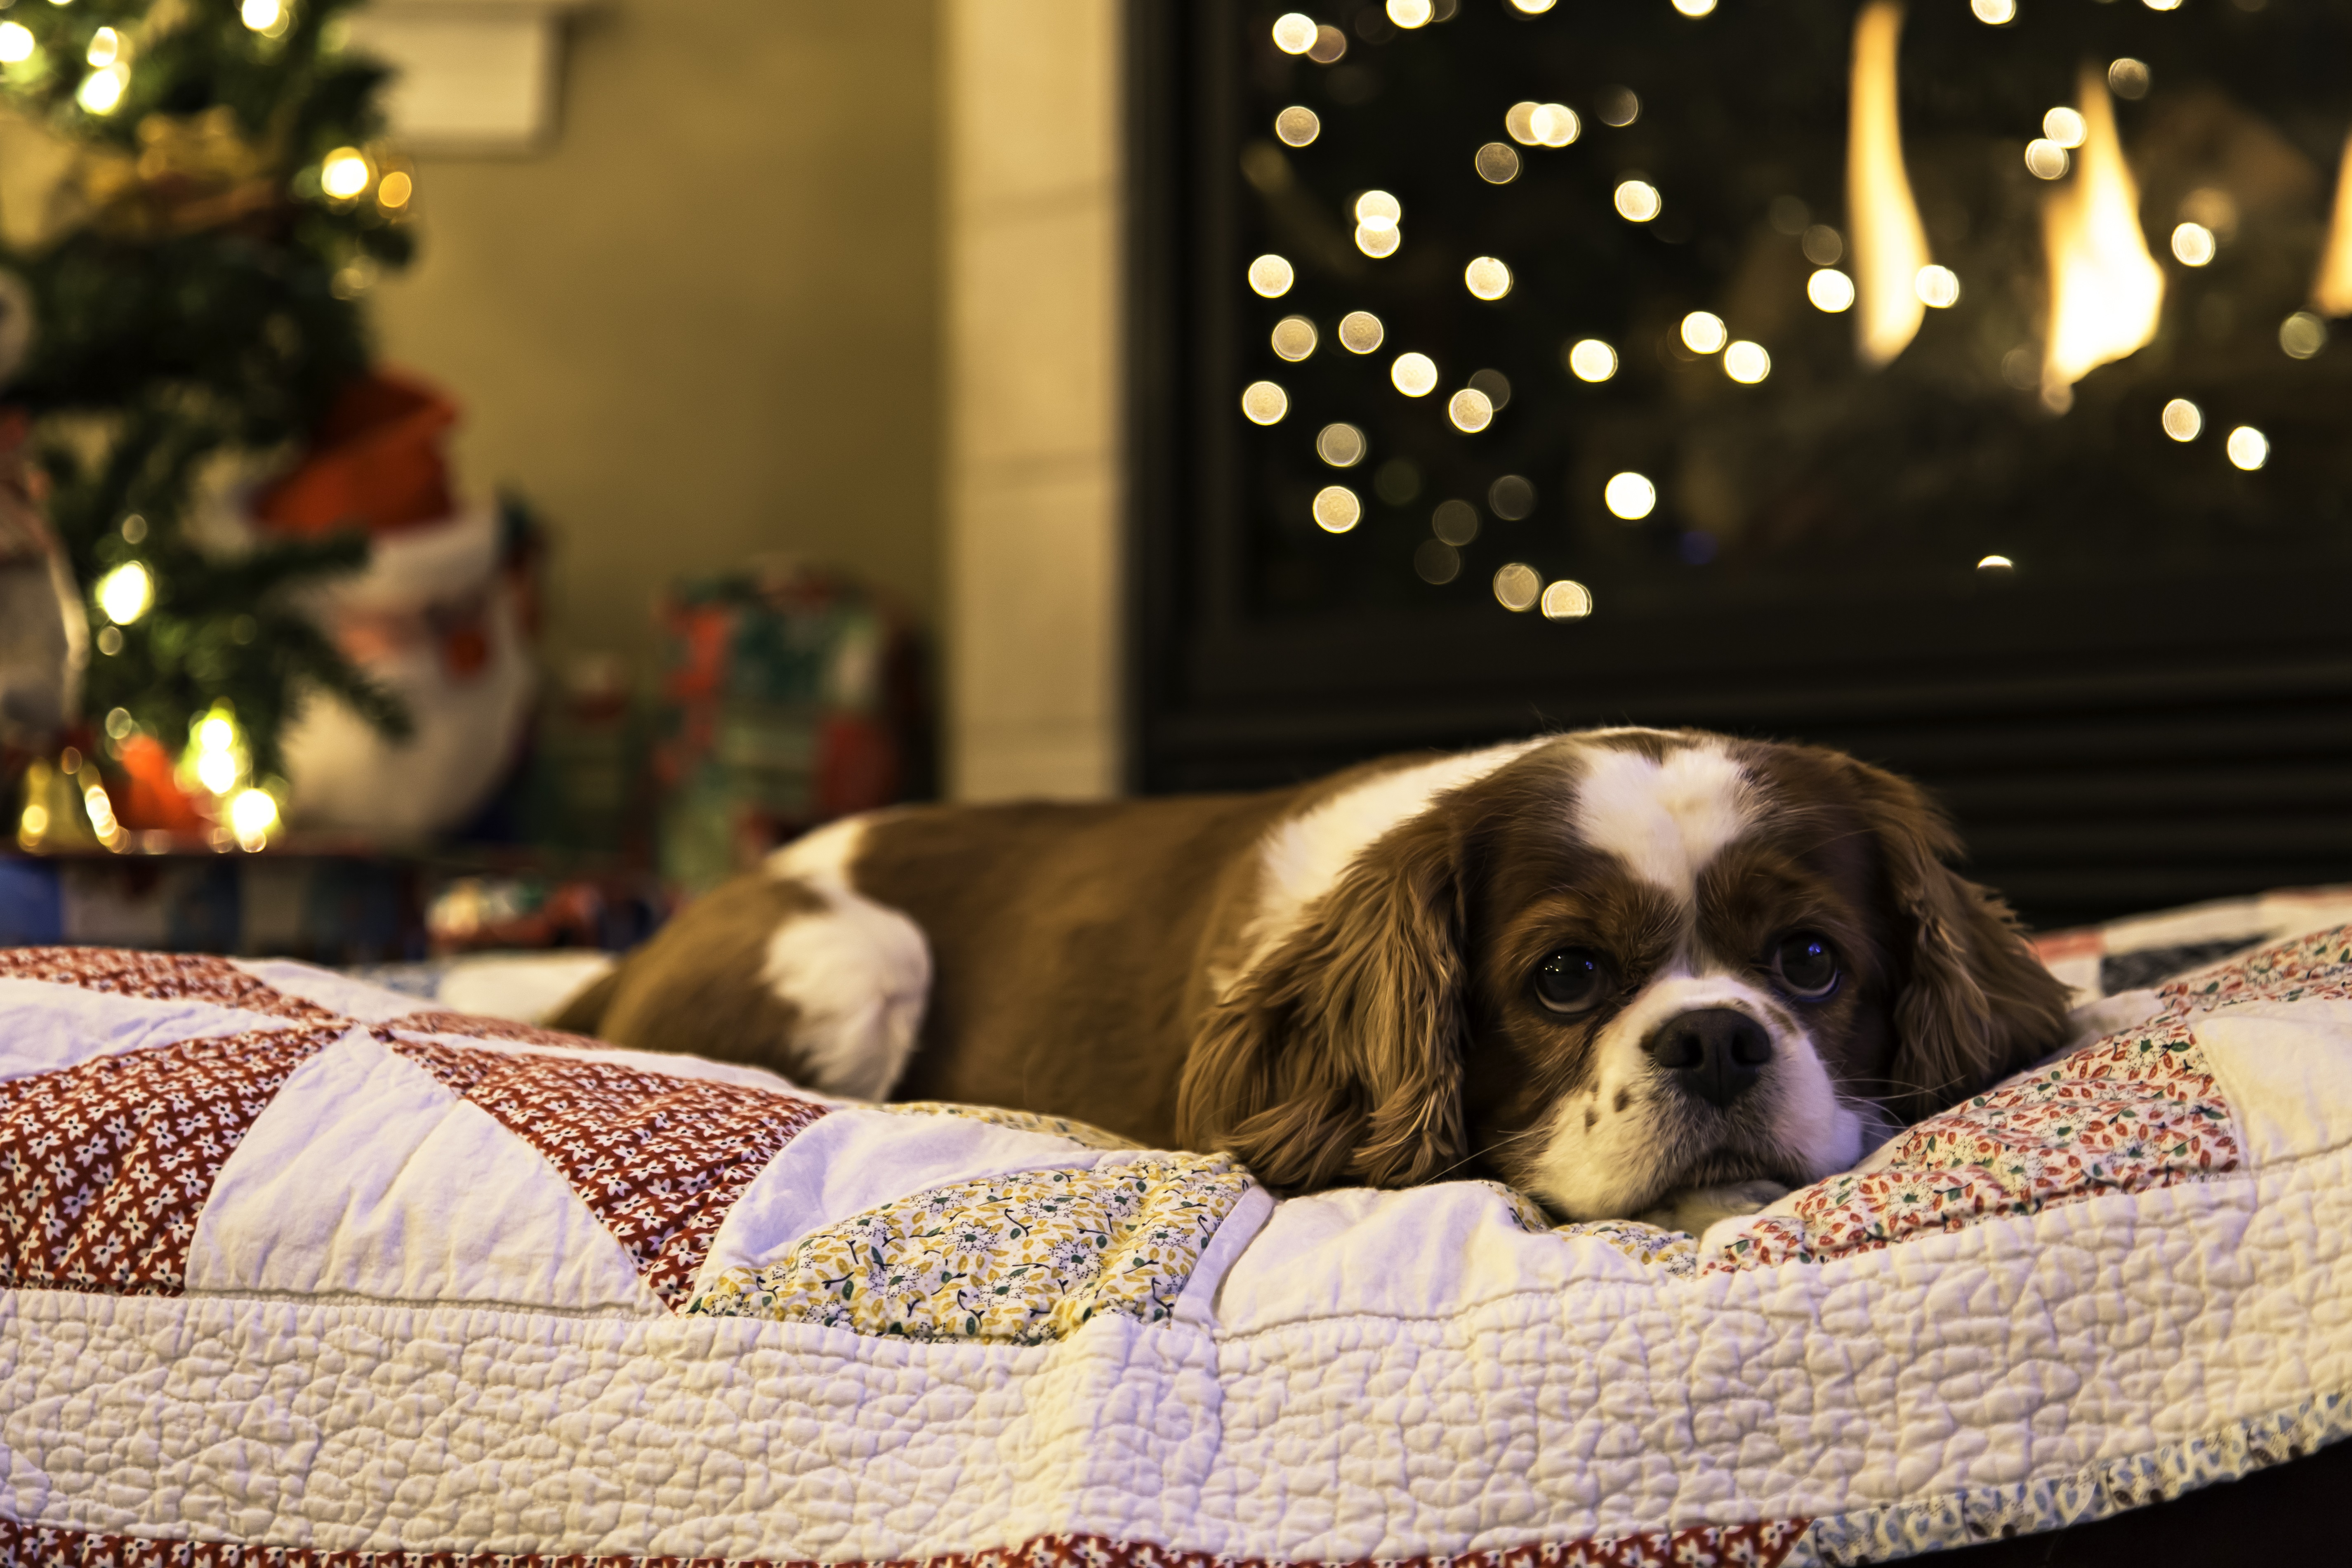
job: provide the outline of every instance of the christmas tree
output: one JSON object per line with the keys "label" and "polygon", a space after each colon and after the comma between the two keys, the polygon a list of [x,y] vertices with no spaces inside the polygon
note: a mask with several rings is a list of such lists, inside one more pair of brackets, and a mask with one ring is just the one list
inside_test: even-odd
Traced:
{"label": "christmas tree", "polygon": [[362,564],[368,546],[359,533],[222,541],[194,525],[208,465],[300,442],[369,363],[360,295],[377,272],[410,258],[414,176],[381,141],[383,68],[340,47],[350,0],[55,0],[10,8],[0,29],[0,258],[9,318],[30,322],[30,341],[5,397],[27,413],[50,520],[89,604],[92,637],[83,711],[101,721],[114,756],[142,736],[194,764],[222,753],[202,782],[215,796],[279,772],[279,730],[310,693],[330,692],[395,733],[405,721],[396,702],[367,682],[304,613],[295,590]]}

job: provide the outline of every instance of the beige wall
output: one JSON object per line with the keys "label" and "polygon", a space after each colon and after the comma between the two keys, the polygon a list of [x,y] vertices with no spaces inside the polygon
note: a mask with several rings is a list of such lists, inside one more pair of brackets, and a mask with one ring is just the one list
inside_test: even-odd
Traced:
{"label": "beige wall", "polygon": [[948,784],[961,798],[1105,795],[1120,788],[1119,533],[1119,46],[1117,0],[942,0],[946,200],[948,415],[945,569],[950,625]]}
{"label": "beige wall", "polygon": [[675,574],[734,565],[756,552],[788,552],[843,563],[898,592],[929,622],[940,608],[939,18],[933,0],[602,0],[570,28],[559,134],[544,154],[508,160],[427,158],[418,170],[422,253],[416,268],[378,288],[375,317],[384,355],[451,388],[467,410],[455,454],[467,486],[515,485],[553,525],[551,652],[614,648],[646,667],[652,593]]}

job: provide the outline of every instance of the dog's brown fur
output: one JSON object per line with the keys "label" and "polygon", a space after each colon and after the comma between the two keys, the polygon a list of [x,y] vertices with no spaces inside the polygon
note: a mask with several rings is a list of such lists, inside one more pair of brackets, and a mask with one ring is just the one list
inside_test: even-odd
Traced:
{"label": "dog's brown fur", "polygon": [[[1297,1192],[1344,1183],[1400,1186],[1478,1167],[1512,1175],[1510,1149],[1578,1080],[1580,1034],[1555,1018],[1530,1015],[1524,977],[1566,920],[1631,955],[1658,950],[1672,913],[1555,829],[1571,781],[1563,762],[1538,750],[1458,790],[1376,840],[1271,952],[1244,965],[1261,837],[1311,802],[1410,758],[1291,791],[1098,805],[915,808],[877,820],[854,868],[859,893],[912,917],[929,942],[935,974],[917,1049],[892,1098],[1000,1104],[1089,1121],[1149,1144],[1232,1150],[1276,1191]],[[1702,882],[1716,943],[1730,951],[1790,907],[1837,940],[1855,983],[1812,1023],[1826,1060],[1907,1120],[1927,1112],[2045,1054],[2063,1037],[2065,991],[2038,964],[2000,900],[1949,868],[1959,845],[1948,822],[1914,784],[1832,752],[1731,742],[1731,755],[1780,802],[1763,837],[1736,845]],[[569,1006],[559,1024],[629,1044],[761,1062],[791,1075],[799,1069],[758,974],[757,949],[736,928],[791,911],[785,885],[756,873],[691,906],[608,982]],[[1631,733],[1603,742],[1648,751],[1674,739]]]}

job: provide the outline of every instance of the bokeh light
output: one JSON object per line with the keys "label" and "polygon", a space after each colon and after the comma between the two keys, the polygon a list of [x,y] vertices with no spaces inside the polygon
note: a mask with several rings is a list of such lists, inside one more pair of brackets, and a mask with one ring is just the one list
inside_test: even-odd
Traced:
{"label": "bokeh light", "polygon": [[1357,526],[1362,516],[1361,502],[1354,491],[1343,486],[1328,486],[1318,492],[1313,501],[1312,513],[1316,524],[1325,531],[1336,534],[1346,533]]}
{"label": "bokeh light", "polygon": [[1288,291],[1295,279],[1294,269],[1286,258],[1275,254],[1258,256],[1251,264],[1246,274],[1252,290],[1264,298],[1278,298]]}
{"label": "bokeh light", "polygon": [[2202,412],[2195,403],[2184,398],[2173,398],[2166,403],[2161,413],[2161,426],[2165,434],[2176,442],[2187,443],[2195,439],[2201,432],[2203,422]]}
{"label": "bokeh light", "polygon": [[1621,182],[1615,188],[1612,198],[1614,206],[1619,215],[1629,221],[1639,223],[1653,221],[1659,214],[1663,205],[1662,196],[1657,188],[1644,180],[1629,178]]}
{"label": "bokeh light", "polygon": [[1391,384],[1407,396],[1417,397],[1425,395],[1434,389],[1438,381],[1437,367],[1429,356],[1416,352],[1410,352],[1399,356],[1392,363],[1391,374]]}
{"label": "bokeh light", "polygon": [[1931,308],[1943,309],[1955,305],[1961,295],[1958,277],[1948,268],[1932,263],[1919,268],[1915,277],[1915,290],[1922,302]]}
{"label": "bokeh light", "polygon": [[377,199],[380,205],[389,211],[405,207],[415,193],[413,177],[405,172],[394,171],[385,174],[379,183]]}
{"label": "bokeh light", "polygon": [[1465,286],[1476,299],[1488,301],[1499,300],[1508,295],[1513,286],[1513,278],[1509,267],[1498,258],[1481,256],[1467,263],[1464,274]]}
{"label": "bokeh light", "polygon": [[264,847],[269,832],[278,825],[279,814],[276,800],[265,791],[254,787],[237,792],[229,804],[230,826],[241,848],[250,852]]}
{"label": "bokeh light", "polygon": [[1639,117],[1641,106],[1638,95],[1622,85],[1602,88],[1596,96],[1597,116],[1604,124],[1613,128],[1624,128],[1635,122]]}
{"label": "bokeh light", "polygon": [[2053,181],[2063,177],[2071,166],[2071,158],[2066,150],[2048,138],[2036,138],[2027,144],[2024,153],[2024,162],[2030,173],[2041,179]]}
{"label": "bokeh light", "polygon": [[1433,6],[1431,0],[1387,0],[1385,10],[1391,21],[1400,27],[1411,30],[1426,26],[1433,17]]}
{"label": "bokeh light", "polygon": [[1603,502],[1612,514],[1623,521],[1635,521],[1646,518],[1655,508],[1657,494],[1654,485],[1647,477],[1638,472],[1625,471],[1612,476],[1604,487]]}
{"label": "bokeh light", "polygon": [[1280,421],[1288,410],[1288,399],[1284,388],[1270,381],[1261,380],[1249,384],[1241,396],[1241,407],[1250,421],[1260,426],[1271,426]]}
{"label": "bokeh light", "polygon": [[1360,462],[1368,453],[1369,444],[1363,430],[1351,424],[1340,422],[1328,425],[1318,433],[1316,444],[1317,455],[1328,465],[1337,468],[1349,468]]}
{"label": "bokeh light", "polygon": [[1722,319],[1710,311],[1697,310],[1687,313],[1682,320],[1679,330],[1682,343],[1697,354],[1711,354],[1722,349],[1727,340],[1727,330]]}
{"label": "bokeh light", "polygon": [[1278,358],[1293,363],[1304,360],[1310,356],[1318,346],[1318,334],[1312,321],[1302,315],[1289,315],[1276,322],[1270,335],[1271,347]]}
{"label": "bokeh light", "polygon": [[2240,469],[2249,471],[2257,470],[2264,465],[2270,454],[2270,444],[2263,432],[2253,426],[2241,426],[2231,430],[2225,443],[2225,449],[2229,461]]}
{"label": "bokeh light", "polygon": [[1803,227],[1799,247],[1808,261],[1818,267],[1831,267],[1842,260],[1844,253],[1844,238],[1835,227],[1823,224],[1812,224]]}
{"label": "bokeh light", "polygon": [[1318,26],[1309,16],[1294,12],[1281,15],[1273,25],[1272,37],[1277,48],[1290,55],[1304,55],[1314,46],[1318,36]]}
{"label": "bokeh light", "polygon": [[1977,569],[1980,571],[2008,571],[2013,569],[2014,563],[2011,558],[2003,554],[1993,553],[1983,556],[1977,563]]}
{"label": "bokeh light", "polygon": [[1481,432],[1491,425],[1494,415],[1493,405],[1485,394],[1474,388],[1465,388],[1453,395],[1447,405],[1448,420],[1459,430],[1470,434]]}
{"label": "bokeh light", "polygon": [[1472,373],[1465,380],[1465,384],[1484,394],[1488,399],[1494,409],[1498,412],[1507,405],[1511,399],[1512,391],[1509,380],[1501,371],[1491,368],[1482,368]]}
{"label": "bokeh light", "polygon": [[1522,475],[1505,474],[1489,486],[1488,498],[1489,508],[1496,516],[1507,521],[1522,521],[1533,513],[1537,498],[1534,484]]}
{"label": "bokeh light", "polygon": [[1470,502],[1458,499],[1452,499],[1439,504],[1432,514],[1432,531],[1438,539],[1453,546],[1465,546],[1475,541],[1479,531],[1480,522],[1478,511]]}
{"label": "bokeh light", "polygon": [[1521,171],[1521,160],[1516,149],[1505,142],[1486,142],[1479,148],[1474,158],[1474,166],[1480,178],[1492,184],[1506,184],[1516,179]]}
{"label": "bokeh light", "polygon": [[2146,97],[2151,84],[2151,75],[2146,64],[2136,58],[2126,57],[2115,59],[2107,68],[2106,79],[2110,89],[2116,96],[2128,100],[2137,100]]}
{"label": "bokeh light", "polygon": [[1594,384],[1607,381],[1614,374],[1618,364],[1618,355],[1611,345],[1601,340],[1589,338],[1577,341],[1568,349],[1566,359],[1569,369],[1579,380]]}
{"label": "bokeh light", "polygon": [[1414,552],[1413,563],[1415,574],[1432,585],[1443,585],[1453,582],[1460,574],[1462,563],[1459,550],[1439,538],[1422,541]]}
{"label": "bokeh light", "polygon": [[1991,26],[2003,26],[2015,19],[2017,9],[2014,0],[1971,0],[1971,12],[1979,21]]}
{"label": "bokeh light", "polygon": [[154,581],[146,565],[135,561],[123,563],[99,579],[94,592],[100,610],[117,626],[133,624],[152,607],[154,600]]}
{"label": "bokeh light", "polygon": [[1827,268],[1815,270],[1807,280],[1807,298],[1817,309],[1829,313],[1841,313],[1854,305],[1856,295],[1855,286],[1851,277],[1843,271]]}
{"label": "bokeh light", "polygon": [[124,52],[125,41],[123,35],[111,26],[101,26],[95,30],[86,51],[86,63],[96,68],[104,68],[115,64]]}
{"label": "bokeh light", "polygon": [[119,63],[93,72],[83,80],[76,94],[76,101],[87,111],[95,115],[110,115],[121,103],[128,85],[129,74],[127,68]]}
{"label": "bokeh light", "polygon": [[[1582,619],[1592,614],[1593,599],[1590,588],[1573,579],[1560,579],[1550,584],[1543,591],[1540,600],[1540,610],[1545,618],[1552,620]],[[1690,0],[1677,0],[1678,8]],[[1705,0],[1711,8],[1712,0]]]}
{"label": "bokeh light", "polygon": [[1345,56],[1348,46],[1347,37],[1339,28],[1329,24],[1321,24],[1318,28],[1315,41],[1307,51],[1307,58],[1319,64],[1328,65],[1334,64]]}
{"label": "bokeh light", "polygon": [[1673,5],[1676,12],[1687,17],[1701,17],[1711,14],[1716,8],[1717,0],[1673,0]]}
{"label": "bokeh light", "polygon": [[1523,563],[1509,563],[1499,568],[1492,578],[1492,590],[1497,602],[1507,609],[1515,612],[1523,612],[1536,605],[1543,584],[1540,574],[1532,567]]}
{"label": "bokeh light", "polygon": [[2277,334],[2281,348],[2288,356],[2299,360],[2307,360],[2316,355],[2326,346],[2328,331],[2325,320],[2309,310],[2299,310],[2287,317],[2281,324]]}
{"label": "bokeh light", "polygon": [[285,7],[281,0],[242,0],[239,12],[240,19],[248,29],[257,33],[274,36],[287,19]]}
{"label": "bokeh light", "polygon": [[0,63],[10,64],[20,63],[31,58],[37,47],[37,40],[31,31],[20,24],[12,21],[0,24]]}
{"label": "bokeh light", "polygon": [[1357,310],[1349,313],[1341,319],[1337,330],[1339,339],[1343,348],[1356,354],[1368,354],[1378,349],[1384,340],[1384,326],[1377,316],[1368,311]]}
{"label": "bokeh light", "polygon": [[320,188],[331,197],[340,200],[354,198],[365,191],[373,179],[373,170],[365,154],[356,148],[342,147],[328,154],[321,165]]}
{"label": "bokeh light", "polygon": [[1305,147],[1314,142],[1319,134],[1321,121],[1314,110],[1304,106],[1294,105],[1282,110],[1275,120],[1275,131],[1278,139],[1290,147]]}
{"label": "bokeh light", "polygon": [[1734,381],[1745,384],[1760,383],[1769,375],[1771,361],[1769,353],[1759,343],[1743,340],[1731,342],[1724,351],[1723,366],[1726,374]]}
{"label": "bokeh light", "polygon": [[2042,121],[2043,136],[2063,149],[2073,150],[2082,146],[2086,135],[2086,124],[2083,115],[2074,108],[2061,106],[2047,110]]}
{"label": "bokeh light", "polygon": [[2186,266],[2201,267],[2210,263],[2218,252],[2217,239],[2212,230],[2199,223],[2183,222],[2176,226],[2170,239],[2170,247],[2177,259]]}

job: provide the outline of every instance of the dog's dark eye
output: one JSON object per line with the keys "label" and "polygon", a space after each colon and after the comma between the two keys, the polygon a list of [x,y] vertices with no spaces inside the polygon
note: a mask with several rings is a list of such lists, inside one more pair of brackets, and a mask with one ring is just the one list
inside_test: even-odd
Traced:
{"label": "dog's dark eye", "polygon": [[1799,931],[1781,938],[1772,954],[1772,968],[1789,992],[1800,999],[1814,1001],[1826,999],[1835,989],[1841,977],[1837,954],[1825,938],[1815,932]]}
{"label": "dog's dark eye", "polygon": [[1589,1011],[1600,1003],[1608,988],[1609,973],[1601,956],[1589,949],[1569,948],[1549,954],[1537,970],[1533,984],[1538,999],[1545,1007],[1556,1013],[1573,1015]]}

